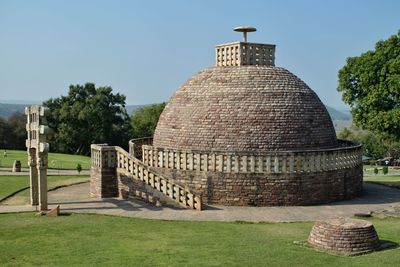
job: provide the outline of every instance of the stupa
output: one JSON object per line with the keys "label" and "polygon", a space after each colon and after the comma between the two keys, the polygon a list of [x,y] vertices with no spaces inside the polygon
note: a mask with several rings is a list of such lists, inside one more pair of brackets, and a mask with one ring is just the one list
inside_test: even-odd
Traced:
{"label": "stupa", "polygon": [[302,80],[284,68],[275,66],[275,45],[247,42],[247,33],[257,30],[252,27],[237,27],[236,31],[243,32],[244,41],[216,45],[216,64],[199,72],[182,85],[170,99],[160,117],[153,137],[131,140],[129,155],[120,148],[92,145],[92,196],[127,196],[136,190],[138,183],[127,182],[129,177],[163,193],[184,206],[201,208],[202,204],[254,206],[309,205],[353,198],[362,193],[362,153],[360,144],[337,139],[329,113],[315,92],[308,87]]}
{"label": "stupa", "polygon": [[[256,29],[251,27],[239,27],[234,30],[244,32],[244,41],[216,45],[216,66],[204,69],[190,79],[175,92],[162,113],[155,131],[153,145],[144,147],[144,162],[156,168],[156,170],[201,192],[203,196],[203,202],[227,205],[300,205],[315,204],[337,200],[352,198],[359,195],[362,189],[361,149],[359,145],[337,139],[330,115],[316,93],[312,90],[299,78],[284,68],[275,66],[275,45],[254,43],[247,42],[247,33]],[[169,155],[174,155],[174,165],[159,164]],[[148,155],[157,155],[158,161],[148,159]],[[182,157],[186,163],[182,164]]]}

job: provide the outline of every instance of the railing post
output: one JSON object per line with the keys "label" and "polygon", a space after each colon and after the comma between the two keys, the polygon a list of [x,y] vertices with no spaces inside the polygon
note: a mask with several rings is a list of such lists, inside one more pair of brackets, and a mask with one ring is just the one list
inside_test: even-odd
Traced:
{"label": "railing post", "polygon": [[91,197],[101,198],[114,197],[118,197],[118,183],[116,171],[117,157],[116,150],[114,146],[108,146],[105,144],[96,145],[98,144],[92,144],[91,147],[91,169],[90,174],[91,178],[90,183],[90,193]]}

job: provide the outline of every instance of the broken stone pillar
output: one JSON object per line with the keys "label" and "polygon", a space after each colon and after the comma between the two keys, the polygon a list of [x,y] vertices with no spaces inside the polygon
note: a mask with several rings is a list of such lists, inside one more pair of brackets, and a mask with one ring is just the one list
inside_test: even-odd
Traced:
{"label": "broken stone pillar", "polygon": [[47,214],[47,216],[51,217],[55,217],[59,216],[60,212],[60,205],[57,205],[56,207],[50,210]]}

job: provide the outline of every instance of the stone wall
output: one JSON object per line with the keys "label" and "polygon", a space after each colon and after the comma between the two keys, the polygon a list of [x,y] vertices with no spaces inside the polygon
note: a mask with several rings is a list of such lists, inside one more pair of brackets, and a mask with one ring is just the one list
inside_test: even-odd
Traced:
{"label": "stone wall", "polygon": [[139,159],[142,159],[142,146],[145,145],[152,145],[153,141],[153,137],[146,137],[142,138],[132,139],[129,141],[129,153],[133,156]]}
{"label": "stone wall", "polygon": [[117,197],[118,195],[118,186],[115,169],[107,169],[101,170],[92,168],[90,172],[91,179],[90,182],[90,197],[102,198]]}
{"label": "stone wall", "polygon": [[354,167],[340,170],[315,173],[293,173],[289,174],[285,173],[268,174],[205,172],[200,171],[178,170],[159,168],[154,169],[192,188],[202,194],[202,201],[206,204],[234,205],[241,206],[274,206],[297,205],[309,205],[325,203],[339,200],[350,199],[359,196],[362,192],[362,166],[361,164]]}
{"label": "stone wall", "polygon": [[[207,154],[207,159],[211,157],[212,161],[207,160],[207,166],[214,166],[204,169],[204,163],[197,164],[201,167],[196,169],[195,160],[187,160],[188,152],[176,151],[170,162],[169,168],[161,167],[160,153],[154,153],[151,162],[145,154],[144,163],[118,147],[92,145],[91,192],[91,196],[102,197],[109,197],[120,196],[125,198],[129,197],[129,192],[149,186],[182,205],[200,209],[202,205],[197,203],[228,205],[276,206],[289,205],[311,205],[358,197],[362,191],[362,177],[361,146],[343,142],[343,147],[335,149],[316,151],[296,151],[297,155],[292,157],[293,161],[283,159],[291,159],[286,155],[295,155],[294,152],[274,152],[274,161],[269,161],[265,158],[272,155],[243,154],[234,156],[244,157],[246,164],[231,164],[240,168],[227,168],[227,163],[222,160],[218,163],[217,158],[224,159],[224,154],[211,156]],[[270,168],[261,168],[255,162],[265,162],[271,162]],[[264,159],[259,161],[257,157]],[[297,161],[296,157],[302,160]],[[293,164],[299,162],[303,164]]]}
{"label": "stone wall", "polygon": [[146,188],[144,183],[140,181],[132,179],[131,177],[124,175],[120,173],[117,173],[118,187],[118,197],[125,199],[128,199],[139,194],[135,191],[144,192],[149,192]]}

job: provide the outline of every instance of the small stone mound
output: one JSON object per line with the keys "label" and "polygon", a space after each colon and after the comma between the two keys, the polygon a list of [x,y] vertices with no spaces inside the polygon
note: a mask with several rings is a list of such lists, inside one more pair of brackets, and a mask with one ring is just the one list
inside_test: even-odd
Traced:
{"label": "small stone mound", "polygon": [[337,218],[324,221],[317,221],[314,225],[308,239],[309,244],[315,248],[331,252],[349,255],[355,255],[374,251],[379,248],[380,242],[374,227],[370,222],[364,220],[345,218]]}

